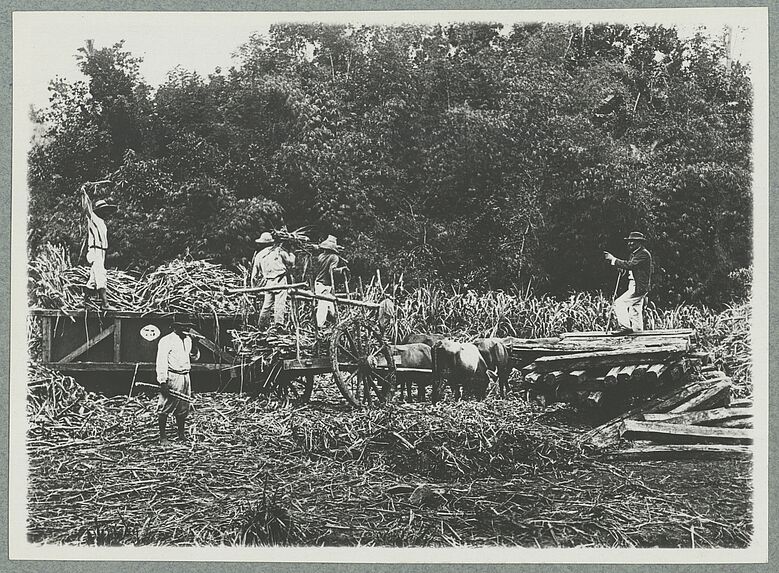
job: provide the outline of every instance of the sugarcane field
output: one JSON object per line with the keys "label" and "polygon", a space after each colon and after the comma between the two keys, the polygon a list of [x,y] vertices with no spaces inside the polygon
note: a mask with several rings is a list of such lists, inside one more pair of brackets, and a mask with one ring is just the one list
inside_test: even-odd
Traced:
{"label": "sugarcane field", "polygon": [[[512,562],[529,550],[734,550],[735,560],[750,560],[762,546],[766,447],[767,345],[755,346],[767,332],[767,266],[756,238],[765,230],[754,214],[764,210],[752,132],[762,128],[754,99],[755,62],[765,55],[751,45],[763,13],[746,11],[739,25],[702,12],[698,28],[675,22],[598,21],[528,21],[521,11],[473,14],[473,22],[441,10],[401,25],[376,23],[368,13],[343,14],[338,22],[246,12],[244,21],[206,13],[138,15],[150,26],[181,22],[183,38],[197,39],[197,21],[233,34],[230,57],[215,65],[207,54],[166,53],[147,35],[74,43],[52,39],[72,67],[46,72],[47,101],[31,103],[27,170],[26,284],[11,305],[21,327],[11,352],[26,386],[13,379],[11,428],[20,428],[9,471],[21,478],[9,530],[31,557],[39,550],[115,548],[248,550],[244,558],[263,561],[266,550],[352,548],[370,561],[379,549],[431,550],[431,559],[447,561],[446,551],[504,549]],[[70,21],[67,12],[19,18],[20,30],[53,29]],[[94,13],[97,20],[123,27],[127,13]]]}

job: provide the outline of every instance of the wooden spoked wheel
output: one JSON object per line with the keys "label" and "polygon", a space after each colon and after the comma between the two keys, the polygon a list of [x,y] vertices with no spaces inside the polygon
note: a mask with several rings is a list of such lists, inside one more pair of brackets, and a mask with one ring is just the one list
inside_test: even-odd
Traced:
{"label": "wooden spoked wheel", "polygon": [[314,374],[307,374],[299,377],[295,377],[279,376],[276,389],[276,395],[279,400],[294,405],[300,405],[308,403],[311,397],[314,385]]}
{"label": "wooden spoked wheel", "polygon": [[362,317],[357,317],[345,321],[334,328],[330,345],[330,351],[334,380],[345,399],[354,407],[359,408],[387,402],[393,394],[396,378],[396,370],[390,348],[376,324]]}

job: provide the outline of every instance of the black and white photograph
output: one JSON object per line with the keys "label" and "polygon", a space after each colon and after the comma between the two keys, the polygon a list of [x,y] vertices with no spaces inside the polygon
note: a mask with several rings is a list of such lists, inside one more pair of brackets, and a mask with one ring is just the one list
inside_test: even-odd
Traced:
{"label": "black and white photograph", "polygon": [[763,563],[768,552],[768,8],[680,8],[656,10],[238,12],[22,11],[13,12],[13,108],[9,552],[10,559],[79,560],[504,563]]}

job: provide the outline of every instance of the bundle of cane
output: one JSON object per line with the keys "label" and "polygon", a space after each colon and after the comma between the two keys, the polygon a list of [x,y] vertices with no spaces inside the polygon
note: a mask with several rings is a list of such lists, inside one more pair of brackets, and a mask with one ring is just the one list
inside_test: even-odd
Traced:
{"label": "bundle of cane", "polygon": [[227,314],[242,314],[242,298],[224,296],[224,290],[243,287],[244,280],[242,276],[219,265],[202,260],[184,259],[177,259],[156,269],[141,280],[135,294],[135,305],[147,311],[168,312],[178,312],[190,314],[215,312]]}
{"label": "bundle of cane", "polygon": [[312,242],[310,238],[304,233],[307,229],[306,227],[302,227],[293,231],[289,231],[285,228],[278,230],[272,230],[271,234],[277,242],[285,243],[295,249],[299,249],[308,251],[316,248],[316,243]]}
{"label": "bundle of cane", "polygon": [[[39,308],[70,310],[83,309],[83,292],[91,271],[85,266],[71,266],[71,260],[63,246],[46,244],[29,264],[29,294],[31,302]],[[110,307],[125,309],[132,309],[137,280],[133,275],[116,269],[107,269],[107,297]]]}

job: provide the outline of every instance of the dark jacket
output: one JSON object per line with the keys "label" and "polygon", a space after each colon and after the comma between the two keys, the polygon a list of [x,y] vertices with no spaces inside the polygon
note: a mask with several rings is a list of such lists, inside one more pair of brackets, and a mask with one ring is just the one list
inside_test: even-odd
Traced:
{"label": "dark jacket", "polygon": [[641,246],[632,253],[627,261],[616,258],[612,264],[622,269],[632,271],[636,285],[635,296],[645,295],[651,287],[651,277],[653,268],[653,264],[651,254],[644,246]]}

